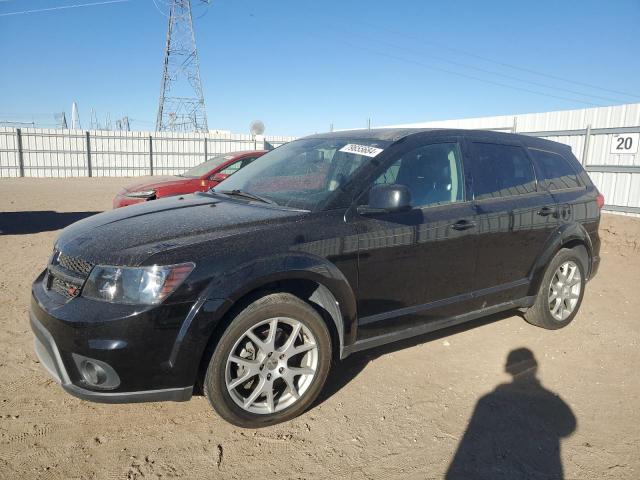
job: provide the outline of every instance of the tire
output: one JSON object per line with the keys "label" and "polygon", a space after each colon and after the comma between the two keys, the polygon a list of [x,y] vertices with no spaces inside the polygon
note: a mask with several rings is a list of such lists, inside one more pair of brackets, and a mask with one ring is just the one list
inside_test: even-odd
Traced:
{"label": "tire", "polygon": [[273,293],[260,298],[249,305],[234,318],[221,336],[208,365],[204,380],[203,390],[213,409],[223,418],[234,425],[247,428],[259,428],[289,420],[301,414],[312,404],[324,386],[330,367],[332,355],[331,338],[325,322],[315,309],[297,297],[287,293]]}
{"label": "tire", "polygon": [[[580,308],[584,294],[586,281],[586,262],[588,255],[583,246],[570,249],[563,247],[549,263],[533,306],[528,309],[524,315],[526,320],[533,325],[548,329],[559,329],[565,327],[574,319]],[[574,278],[577,272],[579,279]],[[562,278],[563,272],[567,278]]]}

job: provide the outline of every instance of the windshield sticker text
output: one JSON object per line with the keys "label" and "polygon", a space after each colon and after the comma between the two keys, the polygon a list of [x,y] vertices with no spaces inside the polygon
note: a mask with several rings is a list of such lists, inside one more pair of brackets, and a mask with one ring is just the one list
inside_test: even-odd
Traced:
{"label": "windshield sticker text", "polygon": [[370,157],[374,157],[381,153],[383,149],[378,148],[365,145],[353,144],[347,144],[338,151],[343,152],[350,153]]}

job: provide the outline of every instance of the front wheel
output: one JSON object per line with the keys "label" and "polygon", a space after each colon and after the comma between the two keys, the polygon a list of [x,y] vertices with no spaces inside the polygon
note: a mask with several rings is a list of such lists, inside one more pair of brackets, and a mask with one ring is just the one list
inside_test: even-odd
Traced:
{"label": "front wheel", "polygon": [[277,293],[265,296],[252,303],[237,315],[222,335],[209,363],[204,382],[204,392],[216,412],[229,422],[242,427],[254,428],[275,424],[297,416],[310,406],[322,389],[330,367],[331,359],[331,339],[323,318],[308,304],[289,293]]}
{"label": "front wheel", "polygon": [[576,316],[583,298],[586,280],[584,252],[574,249],[563,248],[556,255],[550,263],[545,274],[539,291],[533,306],[529,308],[525,314],[525,319],[531,324],[548,329],[559,329],[569,324]]}

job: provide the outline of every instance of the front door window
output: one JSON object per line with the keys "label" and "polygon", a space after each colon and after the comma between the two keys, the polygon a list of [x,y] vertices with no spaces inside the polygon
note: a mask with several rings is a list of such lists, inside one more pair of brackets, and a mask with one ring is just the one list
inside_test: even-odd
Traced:
{"label": "front door window", "polygon": [[412,200],[411,205],[415,208],[419,208],[450,203],[460,202],[464,200],[464,185],[460,149],[458,143],[451,142],[424,145],[405,153],[375,180],[375,184],[402,184],[409,188]]}

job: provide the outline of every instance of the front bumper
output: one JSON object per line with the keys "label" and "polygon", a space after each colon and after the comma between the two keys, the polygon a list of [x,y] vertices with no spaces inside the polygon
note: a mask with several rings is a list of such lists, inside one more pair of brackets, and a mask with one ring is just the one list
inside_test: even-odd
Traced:
{"label": "front bumper", "polygon": [[74,384],[71,380],[53,337],[32,314],[30,318],[31,327],[34,333],[35,350],[40,362],[47,371],[62,387],[68,393],[84,400],[105,403],[128,403],[158,401],[185,401],[191,399],[193,386],[188,387],[128,392],[107,392],[90,390]]}
{"label": "front bumper", "polygon": [[[35,338],[35,350],[43,366],[66,391],[80,398],[99,402],[116,403],[169,400],[176,401],[188,400],[191,396],[204,343],[200,338],[193,339],[180,330],[186,319],[191,317],[194,322],[199,320],[198,309],[194,302],[160,305],[150,308],[108,304],[78,297],[67,301],[62,301],[43,287],[42,275],[33,283],[30,313],[30,322]],[[107,377],[103,383],[92,383],[85,368],[87,362],[104,367],[101,373]]]}

